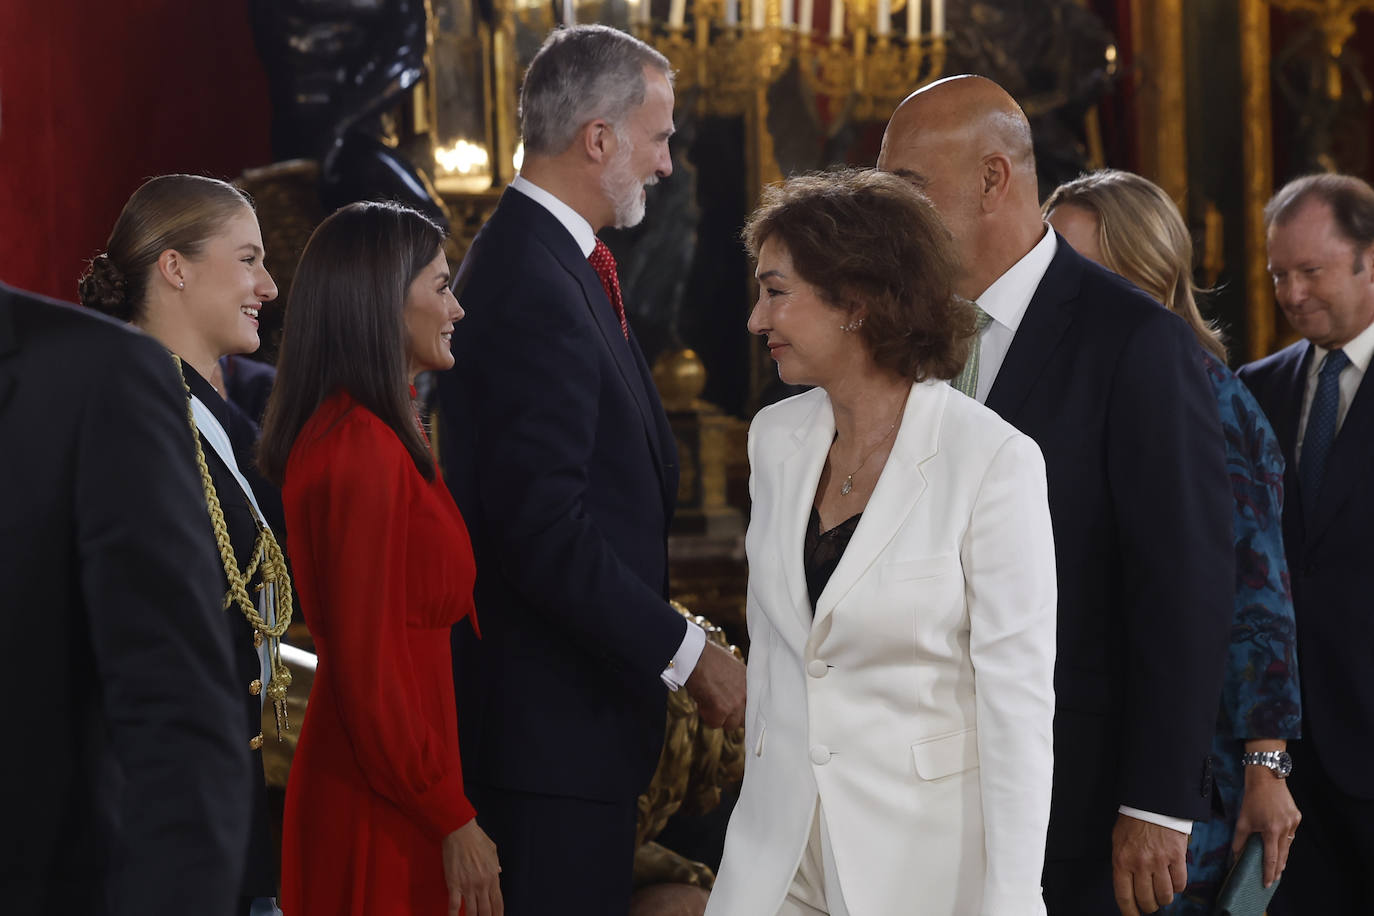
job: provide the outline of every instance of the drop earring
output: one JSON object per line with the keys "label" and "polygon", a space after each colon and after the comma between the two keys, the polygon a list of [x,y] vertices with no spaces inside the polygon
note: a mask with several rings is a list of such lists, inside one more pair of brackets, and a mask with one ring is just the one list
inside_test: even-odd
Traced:
{"label": "drop earring", "polygon": [[862,317],[858,317],[845,324],[840,326],[840,330],[847,332],[852,332],[857,330],[863,326],[864,320]]}

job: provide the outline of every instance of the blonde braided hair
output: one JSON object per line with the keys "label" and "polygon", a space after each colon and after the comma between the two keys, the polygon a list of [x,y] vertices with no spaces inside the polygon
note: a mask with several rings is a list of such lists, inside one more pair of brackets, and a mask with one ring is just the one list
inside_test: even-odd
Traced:
{"label": "blonde braided hair", "polygon": [[[290,577],[282,550],[271,531],[254,512],[254,518],[258,533],[253,550],[253,558],[246,569],[240,571],[229,536],[220,500],[208,467],[190,399],[191,393],[186,382],[181,359],[172,355],[188,396],[187,409],[201,482],[222,564],[228,583],[223,607],[227,610],[235,604],[251,625],[256,636],[267,640],[269,665],[271,674],[267,692],[276,709],[279,740],[282,727],[289,729],[285,713],[285,702],[292,675],[280,657],[280,638],[289,628],[293,609]],[[248,593],[248,584],[259,571],[262,575],[257,591],[271,586],[276,612],[273,624],[264,619]]]}

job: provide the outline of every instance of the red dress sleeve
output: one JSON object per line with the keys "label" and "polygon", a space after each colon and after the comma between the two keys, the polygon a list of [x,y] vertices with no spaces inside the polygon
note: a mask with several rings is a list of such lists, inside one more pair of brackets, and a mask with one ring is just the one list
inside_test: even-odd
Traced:
{"label": "red dress sleeve", "polygon": [[446,742],[442,729],[457,723],[432,722],[420,711],[436,705],[421,698],[410,647],[413,634],[407,615],[410,576],[424,576],[424,569],[409,569],[410,540],[425,533],[415,530],[413,514],[426,484],[395,434],[371,414],[354,408],[319,443],[315,478],[302,494],[302,506],[314,543],[306,549],[317,576],[319,595],[311,617],[312,630],[325,645],[343,727],[359,767],[373,791],[395,804],[426,832],[441,839],[474,817],[475,811],[465,795],[456,741]]}

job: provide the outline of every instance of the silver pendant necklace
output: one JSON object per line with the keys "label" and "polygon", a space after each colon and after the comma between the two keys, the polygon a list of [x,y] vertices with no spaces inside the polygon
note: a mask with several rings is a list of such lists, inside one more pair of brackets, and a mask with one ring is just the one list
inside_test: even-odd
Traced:
{"label": "silver pendant necklace", "polygon": [[889,428],[852,471],[844,478],[839,491],[841,496],[848,496],[853,490],[853,480],[854,474],[858,473],[867,462],[886,441],[895,429],[905,409],[906,399],[904,399],[896,417]]}

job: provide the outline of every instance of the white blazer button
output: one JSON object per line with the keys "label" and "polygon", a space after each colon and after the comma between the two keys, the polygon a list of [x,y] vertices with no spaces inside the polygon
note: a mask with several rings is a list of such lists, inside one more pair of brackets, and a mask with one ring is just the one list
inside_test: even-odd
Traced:
{"label": "white blazer button", "polygon": [[822,660],[818,659],[814,659],[808,662],[807,667],[808,674],[812,677],[817,678],[825,677],[828,672],[828,665]]}
{"label": "white blazer button", "polygon": [[827,747],[823,745],[817,744],[810,747],[810,758],[813,763],[817,765],[825,765],[831,758],[831,753]]}

